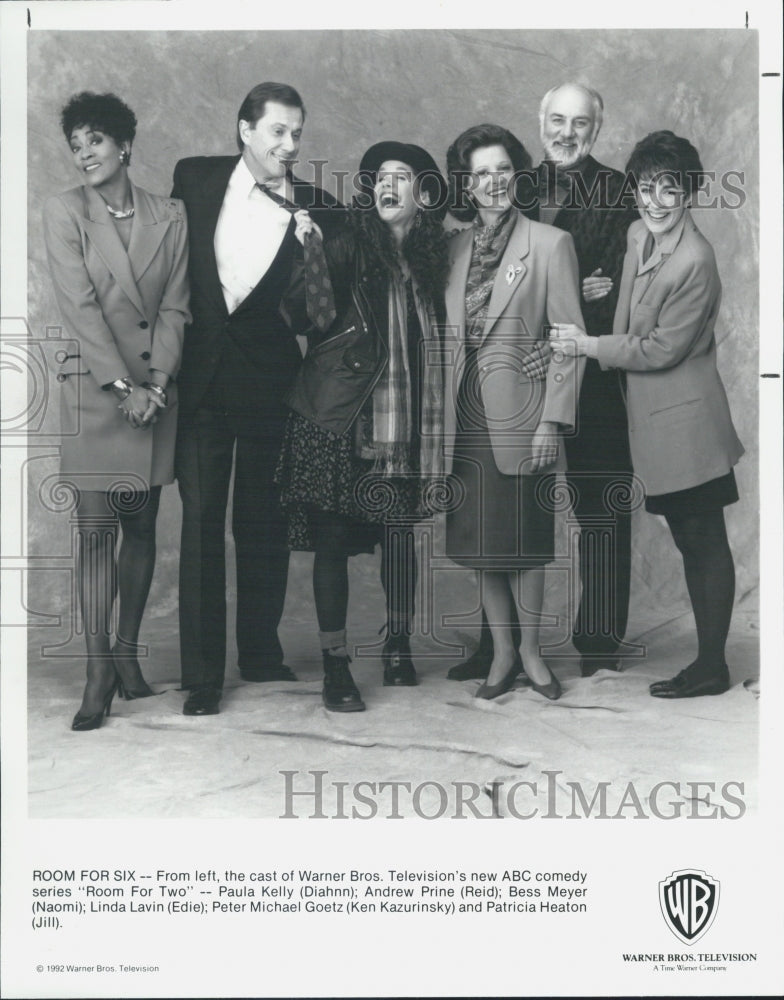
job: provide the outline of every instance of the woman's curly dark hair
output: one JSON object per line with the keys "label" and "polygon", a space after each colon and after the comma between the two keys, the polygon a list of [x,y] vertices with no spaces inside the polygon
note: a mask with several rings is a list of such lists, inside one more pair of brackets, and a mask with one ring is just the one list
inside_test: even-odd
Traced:
{"label": "woman's curly dark hair", "polygon": [[135,137],[137,121],[135,114],[125,103],[112,93],[98,94],[88,91],[84,91],[71,97],[61,112],[61,124],[66,140],[70,140],[71,135],[75,128],[88,127],[109,136],[118,144],[125,142],[131,143]]}
{"label": "woman's curly dark hair", "polygon": [[[443,295],[449,270],[446,233],[437,214],[426,209],[420,209],[414,223],[404,238],[402,246],[402,252],[421,297],[430,304],[438,301]],[[370,281],[385,286],[391,274],[400,272],[397,250],[390,229],[379,217],[375,208],[360,208],[354,205],[349,212],[349,224],[364,254],[368,268],[367,274]]]}

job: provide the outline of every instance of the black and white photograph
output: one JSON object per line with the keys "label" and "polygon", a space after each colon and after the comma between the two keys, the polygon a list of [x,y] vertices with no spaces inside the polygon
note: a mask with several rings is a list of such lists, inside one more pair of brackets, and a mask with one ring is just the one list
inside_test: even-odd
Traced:
{"label": "black and white photograph", "polygon": [[618,5],[480,14],[432,4],[393,10],[204,10],[197,3],[2,3],[2,443],[3,973],[8,997],[779,995],[782,991],[781,736],[782,479],[781,12],[769,4],[633,13]]}

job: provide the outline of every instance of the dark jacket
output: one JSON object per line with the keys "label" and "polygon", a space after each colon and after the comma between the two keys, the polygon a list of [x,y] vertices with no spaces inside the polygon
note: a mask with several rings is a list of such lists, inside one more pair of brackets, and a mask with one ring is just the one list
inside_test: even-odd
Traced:
{"label": "dark jacket", "polygon": [[314,329],[307,318],[302,265],[297,263],[291,286],[283,300],[293,333],[308,335],[308,351],[285,402],[289,407],[319,426],[341,436],[350,427],[376,384],[387,362],[387,287],[370,281],[364,256],[352,233],[344,232],[324,246],[335,299],[336,319],[323,335]]}
{"label": "dark jacket", "polygon": [[[294,260],[301,258],[301,248],[294,235],[293,219],[271,266],[245,301],[230,316],[225,303],[214,252],[215,231],[228,184],[239,157],[195,157],[179,161],[174,170],[173,196],[185,201],[189,228],[189,270],[193,323],[186,331],[182,366],[179,379],[181,419],[193,413],[203,402],[209,388],[211,402],[250,419],[281,407],[302,355],[279,310],[281,299],[290,282]],[[296,203],[309,211],[326,236],[333,234],[342,224],[344,213],[338,202],[320,189],[294,178],[293,192]]]}
{"label": "dark jacket", "polygon": [[[574,243],[579,267],[579,282],[601,267],[603,276],[613,278],[613,287],[609,295],[595,302],[587,302],[581,297],[581,308],[587,333],[592,336],[608,335],[612,330],[626,248],[626,237],[629,226],[639,218],[629,187],[624,188],[624,175],[588,156],[573,174],[577,175],[572,196],[559,210],[553,222],[554,226],[571,234]],[[621,471],[631,469],[627,434],[627,422],[621,379],[617,372],[603,372],[595,359],[587,359],[579,400],[577,434],[565,439],[569,470]],[[538,166],[540,194],[545,191],[547,164]],[[539,220],[538,207],[528,216]]]}

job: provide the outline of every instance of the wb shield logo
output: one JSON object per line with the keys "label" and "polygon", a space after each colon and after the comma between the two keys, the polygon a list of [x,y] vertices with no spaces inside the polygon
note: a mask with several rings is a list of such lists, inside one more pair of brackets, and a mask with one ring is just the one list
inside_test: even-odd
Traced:
{"label": "wb shield logo", "polygon": [[707,932],[715,917],[719,900],[719,882],[708,876],[705,872],[698,870],[680,870],[672,873],[670,877],[659,883],[660,904],[664,918],[672,932],[686,945],[692,945]]}

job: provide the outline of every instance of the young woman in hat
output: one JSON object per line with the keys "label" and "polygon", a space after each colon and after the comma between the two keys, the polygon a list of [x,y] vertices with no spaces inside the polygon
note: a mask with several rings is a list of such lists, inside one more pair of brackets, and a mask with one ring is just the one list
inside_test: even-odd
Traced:
{"label": "young woman in hat", "polygon": [[[428,497],[442,470],[443,387],[438,334],[447,270],[446,239],[441,222],[445,212],[446,184],[431,156],[419,146],[395,141],[376,143],[361,158],[358,189],[344,232],[324,246],[335,302],[336,319],[323,334],[309,327],[305,314],[305,274],[293,284],[287,299],[293,330],[308,332],[309,349],[288,401],[291,410],[278,470],[282,502],[290,517],[291,548],[315,551],[313,584],[325,673],[323,701],[329,711],[361,711],[365,707],[350,671],[346,631],[348,596],[348,556],[382,547],[381,574],[387,606],[386,640],[382,652],[385,686],[412,686],[418,682],[409,647],[417,574],[412,523],[429,514]],[[315,228],[307,212],[297,213],[297,237],[304,243]]]}

